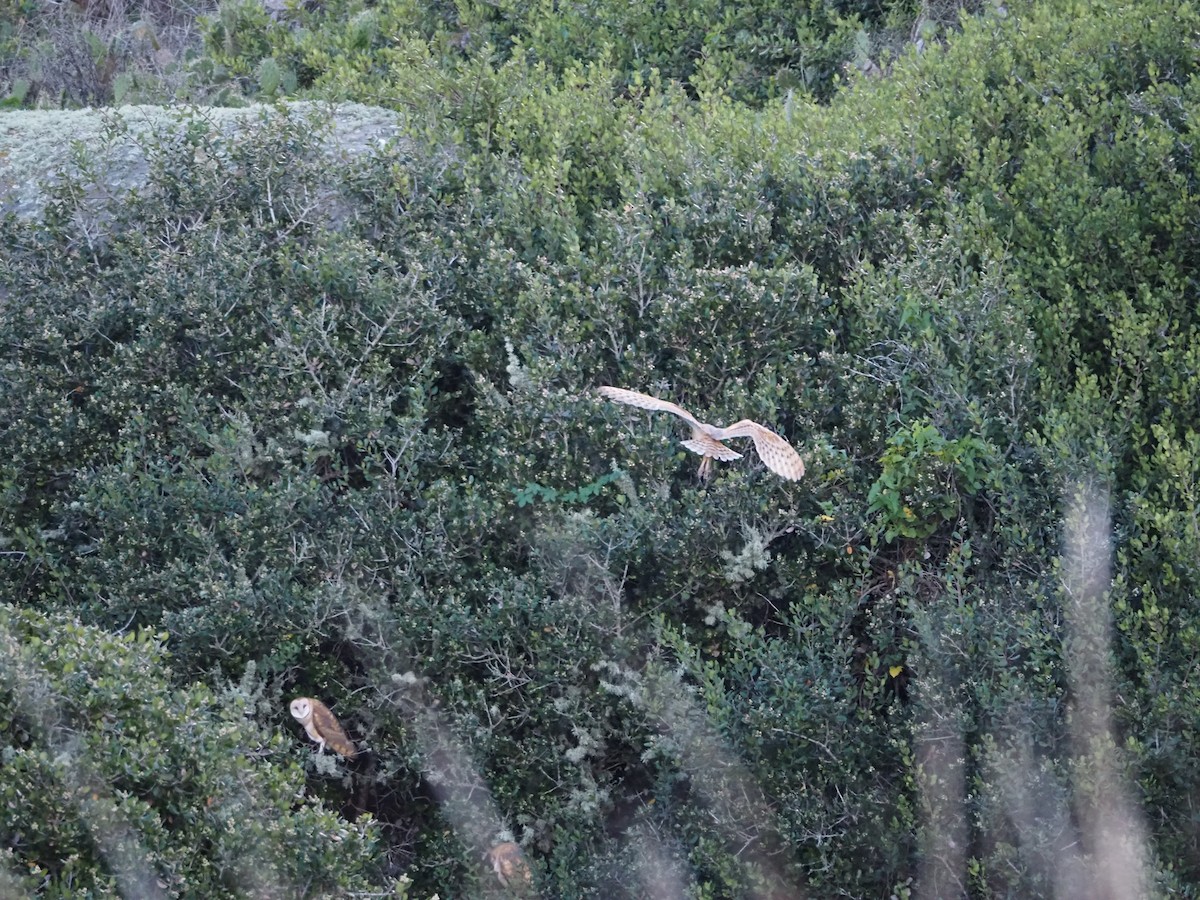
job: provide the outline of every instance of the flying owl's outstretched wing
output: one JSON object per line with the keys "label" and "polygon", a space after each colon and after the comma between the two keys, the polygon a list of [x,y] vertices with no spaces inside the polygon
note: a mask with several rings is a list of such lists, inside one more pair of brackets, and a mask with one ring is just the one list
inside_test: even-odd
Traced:
{"label": "flying owl's outstretched wing", "polygon": [[696,428],[700,428],[702,424],[690,413],[676,404],[643,393],[611,386],[602,386],[597,389],[600,395],[610,400],[648,410],[669,412],[683,419]]}
{"label": "flying owl's outstretched wing", "polygon": [[712,435],[713,439],[722,440],[738,437],[750,437],[753,441],[758,454],[767,468],[786,479],[797,480],[805,474],[804,462],[795,449],[782,437],[764,426],[750,420],[742,420],[724,428],[716,429]]}
{"label": "flying owl's outstretched wing", "polygon": [[692,426],[692,436],[683,442],[684,447],[704,457],[699,473],[702,478],[706,477],[711,468],[712,459],[729,460],[739,459],[742,455],[721,442],[736,437],[748,437],[753,440],[758,454],[769,469],[785,479],[796,480],[804,475],[805,467],[802,459],[792,446],[782,437],[764,426],[750,420],[742,420],[726,428],[721,428],[701,422],[680,406],[640,392],[609,386],[597,388],[601,396],[614,401],[653,411],[667,411],[683,419]]}

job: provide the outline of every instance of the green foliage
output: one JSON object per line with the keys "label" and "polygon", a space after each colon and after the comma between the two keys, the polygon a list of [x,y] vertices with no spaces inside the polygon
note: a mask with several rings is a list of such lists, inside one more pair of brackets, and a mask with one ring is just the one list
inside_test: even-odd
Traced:
{"label": "green foliage", "polygon": [[908,25],[914,15],[909,4],[867,3],[856,9],[816,2],[692,3],[671,2],[649,6],[602,0],[566,5],[534,0],[505,0],[496,4],[462,3],[448,4],[393,0],[368,5],[359,0],[337,0],[313,6],[292,6],[284,22],[272,23],[258,4],[227,0],[207,25],[205,44],[211,59],[236,74],[248,74],[267,56],[294,61],[303,74],[298,84],[361,100],[377,97],[407,103],[411,87],[426,92],[440,81],[465,99],[478,88],[477,73],[486,68],[555,77],[595,66],[608,66],[621,91],[658,78],[683,83],[691,93],[725,94],[741,102],[758,103],[796,91],[828,98],[839,80],[843,66],[854,56],[856,36],[867,34],[863,28],[897,28],[896,19]]}
{"label": "green foliage", "polygon": [[367,819],[352,825],[313,801],[296,801],[303,775],[298,764],[279,759],[286,740],[246,720],[245,698],[233,691],[218,696],[202,685],[172,687],[161,636],[147,631],[122,636],[83,626],[63,615],[44,615],[0,605],[0,722],[3,726],[5,778],[0,786],[0,828],[8,845],[8,871],[26,871],[37,896],[64,897],[80,893],[200,896],[338,896],[370,886],[376,876],[376,826]]}
{"label": "green foliage", "polygon": [[[11,516],[4,525],[45,576],[27,589],[47,600],[57,596],[111,625],[168,623],[178,638],[177,655],[186,665],[196,662],[188,635],[232,639],[222,656],[236,668],[272,647],[279,668],[292,662],[294,623],[326,603],[305,530],[283,525],[292,516],[324,529],[321,514],[349,484],[380,478],[394,487],[389,503],[402,504],[414,463],[441,443],[434,434],[403,436],[423,422],[439,350],[453,326],[421,287],[418,271],[405,271],[350,235],[307,228],[322,160],[288,157],[283,150],[305,124],[281,119],[278,129],[232,148],[201,132],[155,150],[155,166],[175,204],[154,227],[134,202],[121,213],[148,226],[124,233],[94,255],[59,258],[39,243],[16,242],[8,261],[14,279],[56,271],[37,303],[43,314],[11,318],[9,334],[22,351],[7,363],[43,373],[6,393],[7,402],[32,411],[8,431]],[[221,189],[230,168],[258,171],[262,180],[233,195]],[[137,290],[114,296],[109,287],[136,272]],[[120,572],[130,580],[118,595],[101,588]],[[259,570],[267,558],[293,561],[273,575]],[[81,464],[69,480],[56,475],[71,457]],[[183,158],[192,168],[184,181],[170,175]],[[216,257],[198,250],[225,234]],[[342,370],[343,352],[357,360]]]}
{"label": "green foliage", "polygon": [[[1193,302],[1195,9],[1144,0],[1127,5],[1013,3],[962,23],[961,33],[897,59],[887,78],[857,80],[821,105],[788,88],[826,90],[847,52],[870,60],[877,23],[900,30],[905,11],[881,4],[710,6],[377,3],[287,7],[274,22],[256,5],[226,4],[209,25],[207,65],[241,92],[355,97],[402,108],[404,136],[336,167],[315,147],[326,123],[297,120],[283,104],[243,137],[219,138],[194,115],[152,142],[147,185],[106,201],[82,146],[37,219],[0,224],[0,291],[22,300],[0,322],[0,589],[25,609],[62,610],[111,632],[141,626],[166,632],[173,671],[144,678],[171,697],[216,690],[251,665],[267,694],[325,696],[367,753],[359,770],[320,757],[307,772],[318,794],[378,818],[391,866],[423,894],[500,896],[479,854],[498,838],[521,842],[543,895],[739,897],[800,890],[811,896],[1029,896],[1095,892],[1107,784],[1140,801],[1147,881],[1186,897],[1200,870],[1189,805],[1197,790],[1196,691],[1198,321]],[[797,445],[810,470],[798,484],[775,479],[749,447],[699,484],[679,420],[605,403],[593,389],[617,383],[675,400],[706,421],[761,420]],[[1083,486],[1107,497],[1112,519],[1084,554],[1067,542],[1067,503]],[[1089,594],[1113,632],[1078,625],[1076,581],[1085,555],[1101,587]],[[278,711],[254,706],[244,729],[277,729]],[[1090,686],[1111,699],[1102,735],[1079,730],[1100,719]],[[130,796],[169,794],[151,775]]]}
{"label": "green foliage", "polygon": [[214,62],[227,69],[235,76],[246,76],[256,69],[263,59],[269,57],[271,45],[269,35],[272,25],[270,16],[263,4],[245,0],[230,0],[221,4],[216,15],[208,25],[205,36],[206,49]]}
{"label": "green foliage", "polygon": [[889,542],[898,536],[921,539],[929,537],[943,524],[957,518],[961,504],[961,492],[969,496],[983,486],[983,468],[988,462],[990,454],[987,445],[972,436],[947,441],[929,422],[912,422],[889,438],[886,449],[880,460],[882,471],[867,493],[868,511],[879,516],[878,529]]}
{"label": "green foliage", "polygon": [[199,43],[194,19],[207,5],[184,4],[173,0],[131,0],[119,3],[103,1],[51,4],[6,0],[0,6],[0,106],[14,108],[102,106],[177,99],[194,91],[196,96],[205,96],[208,87],[195,78],[188,65]]}
{"label": "green foliage", "polygon": [[523,507],[536,500],[548,502],[559,502],[563,504],[585,503],[600,492],[602,488],[614,481],[625,476],[625,473],[618,470],[603,476],[577,489],[569,491],[560,491],[530,482],[524,488],[513,490],[518,507]]}

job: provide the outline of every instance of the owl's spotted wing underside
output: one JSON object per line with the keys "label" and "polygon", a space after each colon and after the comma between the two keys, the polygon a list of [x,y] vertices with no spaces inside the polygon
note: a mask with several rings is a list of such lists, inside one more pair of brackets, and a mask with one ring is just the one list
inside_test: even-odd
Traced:
{"label": "owl's spotted wing underside", "polygon": [[764,426],[750,420],[741,420],[726,428],[722,428],[702,423],[680,406],[643,393],[611,386],[601,386],[597,392],[608,399],[651,411],[667,411],[687,421],[692,427],[692,437],[682,442],[686,448],[706,458],[701,467],[702,476],[706,474],[713,458],[727,461],[741,458],[741,454],[722,443],[726,439],[740,437],[752,438],[758,454],[769,470],[786,479],[795,480],[805,475],[805,467],[802,459],[792,446],[782,437]]}
{"label": "owl's spotted wing underside", "polygon": [[725,428],[717,429],[712,436],[720,440],[738,437],[750,437],[753,441],[758,454],[767,468],[786,479],[797,480],[805,474],[804,462],[795,449],[782,437],[764,426],[749,420],[742,420]]}

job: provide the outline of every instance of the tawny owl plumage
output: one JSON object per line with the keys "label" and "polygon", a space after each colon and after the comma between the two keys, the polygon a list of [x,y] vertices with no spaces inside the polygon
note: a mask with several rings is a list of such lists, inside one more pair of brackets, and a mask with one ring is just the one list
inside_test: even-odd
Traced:
{"label": "tawny owl plumage", "polygon": [[505,886],[525,887],[531,883],[531,872],[522,850],[519,845],[511,841],[505,841],[494,846],[487,852],[487,856],[500,883]]}
{"label": "tawny owl plumage", "polygon": [[293,700],[290,705],[290,714],[303,725],[309,737],[319,745],[319,752],[323,752],[325,746],[329,746],[333,751],[352,761],[358,752],[334,715],[324,703],[314,698],[300,697]]}
{"label": "tawny owl plumage", "polygon": [[741,458],[742,454],[725,445],[722,441],[746,436],[753,440],[756,451],[768,469],[787,480],[797,480],[805,474],[804,462],[792,446],[783,438],[766,427],[747,419],[741,420],[728,427],[721,427],[701,422],[681,406],[639,392],[610,386],[603,386],[597,389],[601,396],[613,401],[653,411],[667,411],[681,418],[691,426],[692,432],[691,438],[682,442],[683,446],[703,457],[699,473],[701,479],[710,476],[713,458],[727,461]]}

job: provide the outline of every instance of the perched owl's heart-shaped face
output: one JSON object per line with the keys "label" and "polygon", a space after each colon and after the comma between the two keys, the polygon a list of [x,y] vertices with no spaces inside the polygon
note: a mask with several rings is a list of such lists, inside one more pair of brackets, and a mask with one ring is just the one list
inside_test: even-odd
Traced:
{"label": "perched owl's heart-shaped face", "polygon": [[311,716],[311,704],[307,698],[297,698],[291,702],[290,707],[291,715],[298,720],[303,721],[307,719]]}

